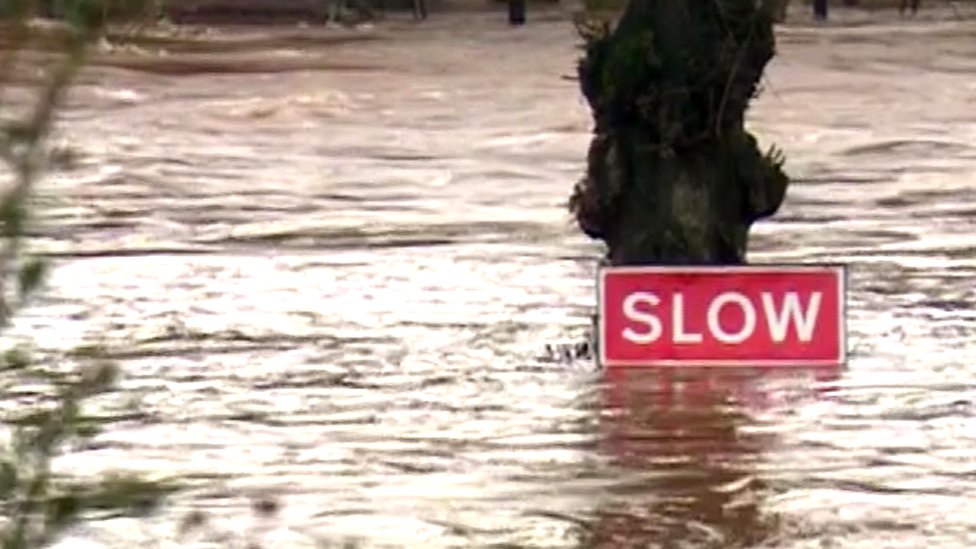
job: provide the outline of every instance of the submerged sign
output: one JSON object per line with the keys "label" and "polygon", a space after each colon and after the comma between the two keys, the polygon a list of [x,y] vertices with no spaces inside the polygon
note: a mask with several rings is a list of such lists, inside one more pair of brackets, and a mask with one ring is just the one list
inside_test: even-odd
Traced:
{"label": "submerged sign", "polygon": [[846,275],[844,266],[753,266],[675,267],[607,267],[600,270],[598,285],[599,313],[598,339],[599,359],[603,366],[708,365],[755,366],[797,365],[817,366],[842,364],[846,359],[845,302]]}

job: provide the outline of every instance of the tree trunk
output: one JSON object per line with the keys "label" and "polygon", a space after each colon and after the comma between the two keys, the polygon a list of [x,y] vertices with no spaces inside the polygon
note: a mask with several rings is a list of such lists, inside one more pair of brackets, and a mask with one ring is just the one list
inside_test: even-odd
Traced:
{"label": "tree trunk", "polygon": [[594,113],[595,133],[589,150],[587,175],[575,188],[569,204],[583,232],[606,243],[610,265],[686,263],[691,264],[737,264],[745,262],[748,231],[755,220],[774,214],[784,199],[788,179],[782,170],[782,155],[774,149],[763,155],[754,137],[744,129],[744,113],[766,66],[774,54],[773,17],[767,1],[758,6],[756,0],[632,0],[612,32],[607,24],[579,28],[588,45],[579,66],[580,86]]}
{"label": "tree trunk", "polygon": [[525,23],[526,19],[526,4],[527,0],[509,0],[508,5],[508,17],[510,25],[521,25]]}
{"label": "tree trunk", "polygon": [[814,15],[815,19],[820,20],[826,20],[828,16],[828,0],[813,0],[813,7]]}

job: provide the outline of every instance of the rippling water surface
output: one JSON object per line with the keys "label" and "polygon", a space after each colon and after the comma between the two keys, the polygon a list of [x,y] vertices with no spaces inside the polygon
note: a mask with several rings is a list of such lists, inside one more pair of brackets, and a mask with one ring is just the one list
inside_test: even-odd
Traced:
{"label": "rippling water surface", "polygon": [[[525,28],[509,29],[499,15],[439,15],[420,25],[389,23],[364,31],[226,29],[193,39],[149,46],[168,55],[121,51],[97,57],[72,96],[60,136],[78,152],[76,165],[51,175],[43,190],[43,221],[34,245],[57,259],[50,289],[16,326],[53,350],[101,340],[124,364],[124,387],[102,403],[102,413],[121,416],[95,443],[64,456],[62,469],[77,474],[120,469],[181,478],[188,486],[151,518],[97,521],[76,534],[118,547],[154,547],[181,540],[176,526],[189,509],[205,509],[211,521],[194,543],[305,547],[317,540],[355,539],[370,547],[976,547],[976,285],[976,36],[971,22],[931,16],[905,23],[886,13],[867,21],[840,19],[824,28],[797,23],[780,28],[779,51],[749,118],[762,143],[782,146],[794,181],[781,212],[753,230],[751,261],[846,262],[851,266],[849,367],[838,371],[635,373],[606,377],[584,360],[564,361],[546,355],[545,344],[584,339],[595,303],[594,271],[601,249],[578,234],[564,207],[568,192],[583,170],[591,118],[570,75],[578,52],[572,26],[562,17],[538,18]],[[276,520],[252,518],[251,502],[270,495],[283,506]]]}

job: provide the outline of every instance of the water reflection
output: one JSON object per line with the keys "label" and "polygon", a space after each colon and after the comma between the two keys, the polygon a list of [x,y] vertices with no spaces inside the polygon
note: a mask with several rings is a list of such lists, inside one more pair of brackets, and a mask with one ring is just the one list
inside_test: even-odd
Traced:
{"label": "water reflection", "polygon": [[775,441],[776,433],[761,429],[756,416],[787,399],[792,392],[828,395],[832,382],[838,379],[840,369],[740,370],[651,368],[647,369],[608,369],[604,398],[609,412],[603,425],[607,450],[615,463],[636,477],[620,489],[620,498],[599,512],[589,547],[750,547],[776,537],[780,517],[763,509],[764,496],[772,489],[755,466]]}

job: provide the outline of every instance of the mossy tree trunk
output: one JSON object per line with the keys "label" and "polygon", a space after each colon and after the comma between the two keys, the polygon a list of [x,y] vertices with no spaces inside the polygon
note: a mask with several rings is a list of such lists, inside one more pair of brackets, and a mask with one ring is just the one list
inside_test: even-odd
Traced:
{"label": "mossy tree trunk", "polygon": [[586,54],[579,64],[580,86],[594,113],[595,133],[589,150],[587,175],[575,188],[569,204],[583,232],[606,243],[610,265],[685,263],[692,264],[736,264],[744,262],[749,229],[756,220],[774,214],[784,199],[788,179],[781,169],[783,158],[774,148],[764,155],[743,124],[749,100],[756,94],[764,68],[774,54],[772,3],[752,0],[631,0],[612,32],[608,24],[579,28],[586,41]]}

